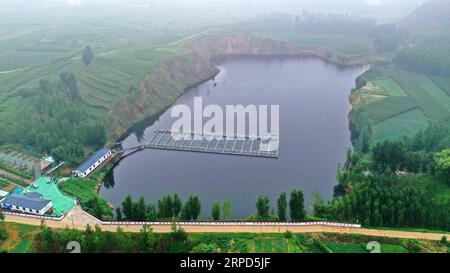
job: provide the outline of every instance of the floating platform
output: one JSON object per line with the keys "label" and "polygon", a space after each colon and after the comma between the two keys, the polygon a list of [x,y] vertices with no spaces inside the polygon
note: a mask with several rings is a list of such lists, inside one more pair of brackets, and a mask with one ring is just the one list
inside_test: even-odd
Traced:
{"label": "floating platform", "polygon": [[210,134],[188,133],[174,132],[166,130],[156,130],[145,148],[147,148],[196,152],[222,154],[256,157],[278,158],[279,154],[279,139],[276,137],[260,137],[232,136],[226,136]]}

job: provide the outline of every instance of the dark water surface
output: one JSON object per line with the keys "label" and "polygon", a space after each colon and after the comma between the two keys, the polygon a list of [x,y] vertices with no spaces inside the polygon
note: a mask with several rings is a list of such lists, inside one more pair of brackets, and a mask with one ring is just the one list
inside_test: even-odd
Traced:
{"label": "dark water surface", "polygon": [[[234,156],[158,150],[147,150],[136,153],[120,162],[113,171],[114,183],[113,187],[101,189],[101,195],[117,206],[130,193],[135,199],[142,195],[149,201],[153,202],[167,194],[177,192],[184,199],[193,194],[199,195],[202,202],[202,216],[209,217],[213,202],[231,200],[233,217],[247,216],[256,212],[255,205],[258,195],[264,194],[271,198],[275,210],[276,198],[283,191],[289,192],[294,188],[301,188],[305,193],[306,199],[310,200],[312,193],[317,189],[325,199],[331,197],[334,185],[337,165],[345,160],[345,152],[351,146],[347,115],[351,109],[348,99],[349,93],[354,86],[356,77],[365,71],[365,67],[341,68],[315,58],[266,58],[241,57],[225,60],[220,63],[221,72],[212,80],[191,89],[178,99],[177,104],[193,105],[193,98],[197,96],[203,97],[203,103],[223,105],[232,104],[280,105],[280,159],[251,158]],[[123,143],[124,147],[131,147],[147,142],[155,129],[170,129],[174,119],[170,117],[170,108],[154,122],[150,119],[145,130],[143,124],[138,125],[141,129],[127,137]]]}

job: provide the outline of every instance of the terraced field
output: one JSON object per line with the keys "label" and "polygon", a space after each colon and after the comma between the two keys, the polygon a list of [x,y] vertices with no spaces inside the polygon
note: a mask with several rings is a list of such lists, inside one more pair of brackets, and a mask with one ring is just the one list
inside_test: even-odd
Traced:
{"label": "terraced field", "polygon": [[328,242],[323,244],[333,253],[368,253],[368,252],[364,246],[360,244],[345,243],[335,242]]}
{"label": "terraced field", "polygon": [[430,77],[434,82],[437,85],[443,90],[450,96],[450,78],[438,77]]}
{"label": "terraced field", "polygon": [[[183,43],[168,48],[167,43],[205,30],[201,23],[186,25],[184,20],[178,20],[179,14],[162,5],[159,9],[128,9],[118,12],[113,9],[101,11],[101,16],[106,20],[98,20],[98,15],[96,11],[79,12],[68,10],[45,8],[34,10],[32,18],[22,13],[15,14],[0,9],[0,121],[16,120],[34,104],[36,88],[42,78],[52,81],[58,81],[62,72],[74,72],[77,78],[79,91],[83,102],[78,106],[94,120],[104,121],[118,101],[129,95],[129,89],[138,88],[161,59],[174,56],[183,48]],[[81,59],[83,48],[89,44],[94,53],[95,61],[90,67],[85,66]],[[134,18],[127,20],[122,18]]]}
{"label": "terraced field", "polygon": [[433,77],[392,68],[386,68],[382,69],[373,69],[362,75],[359,80],[365,83],[359,90],[365,99],[363,102],[362,108],[367,112],[374,125],[374,135],[376,140],[380,141],[388,139],[396,139],[401,137],[415,134],[421,129],[426,127],[429,121],[438,122],[448,122],[450,119],[450,98],[449,94],[450,84],[450,79],[439,77]]}
{"label": "terraced field", "polygon": [[289,251],[288,246],[288,242],[286,239],[282,238],[275,238],[271,237],[273,238],[257,238],[253,240],[254,248],[254,252],[257,253],[288,253]]}
{"label": "terraced field", "polygon": [[427,118],[423,114],[419,108],[414,109],[403,113],[386,119],[376,124],[374,132],[375,139],[379,140],[396,139],[400,138],[404,136],[413,135],[421,128],[425,128],[427,126],[428,122]]}

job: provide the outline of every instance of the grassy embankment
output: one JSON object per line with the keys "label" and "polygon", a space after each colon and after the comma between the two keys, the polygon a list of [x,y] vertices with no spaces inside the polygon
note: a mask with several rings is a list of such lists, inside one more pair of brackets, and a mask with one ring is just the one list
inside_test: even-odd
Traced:
{"label": "grassy embankment", "polygon": [[59,188],[65,193],[77,199],[80,203],[83,208],[89,213],[94,214],[91,207],[90,203],[94,199],[98,200],[98,204],[103,212],[102,219],[109,220],[113,219],[112,209],[106,200],[100,196],[98,193],[103,181],[106,174],[110,169],[113,166],[111,162],[102,167],[102,169],[98,170],[92,175],[88,178],[84,179],[75,178],[71,178],[59,184]]}
{"label": "grassy embankment", "polygon": [[0,222],[0,226],[5,229],[8,237],[5,241],[1,242],[0,240],[0,252],[21,253],[26,253],[31,251],[30,247],[33,241],[34,235],[39,232],[39,227],[21,224]]}

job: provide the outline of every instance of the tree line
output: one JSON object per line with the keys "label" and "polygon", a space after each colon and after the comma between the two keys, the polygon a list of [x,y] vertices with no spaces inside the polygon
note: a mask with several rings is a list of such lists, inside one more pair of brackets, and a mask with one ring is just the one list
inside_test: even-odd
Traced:
{"label": "tree line", "polygon": [[[125,198],[120,207],[115,209],[116,220],[121,221],[150,221],[173,220],[179,220],[194,221],[200,219],[202,205],[198,196],[194,195],[190,196],[184,203],[176,192],[172,195],[167,195],[158,200],[155,204],[146,202],[143,196],[134,201],[130,194]],[[254,221],[288,221],[288,208],[291,221],[302,221],[306,219],[306,214],[303,191],[295,189],[290,194],[289,202],[287,193],[281,193],[277,201],[277,211],[276,215],[271,206],[269,196],[259,196],[256,203],[256,214],[250,217],[249,220]],[[213,203],[211,211],[211,219],[215,221],[226,220],[232,220],[232,203],[228,200],[222,203],[218,202]],[[89,207],[94,216],[97,216],[96,209],[100,210],[98,215],[104,214],[100,205],[95,205],[96,201],[92,203]]]}
{"label": "tree line", "polygon": [[59,81],[53,82],[44,79],[40,81],[38,87],[34,88],[32,93],[31,102],[25,111],[20,111],[20,117],[16,118],[14,122],[9,122],[5,121],[0,132],[0,144],[5,143],[19,143],[25,146],[31,146],[34,150],[51,154],[58,160],[76,164],[80,157],[84,155],[84,151],[85,147],[91,147],[98,148],[104,145],[106,141],[106,135],[105,128],[101,121],[94,120],[80,108],[80,96],[78,88],[77,79],[74,73],[66,72],[60,75]]}
{"label": "tree line", "polygon": [[196,220],[199,218],[201,211],[201,203],[198,197],[199,196],[191,195],[184,204],[177,193],[174,194],[165,196],[157,201],[156,206],[152,203],[147,203],[142,195],[136,202],[130,194],[125,198],[120,207],[116,208],[116,219],[119,221],[145,221],[168,220],[176,219],[185,220]]}
{"label": "tree line", "polygon": [[[16,109],[15,116],[7,120],[0,121],[0,144],[16,143],[31,147],[38,152],[51,154],[58,160],[67,162],[74,166],[84,154],[86,147],[100,148],[106,143],[106,129],[102,119],[92,117],[80,108],[81,98],[76,75],[72,72],[64,72],[59,75],[59,79],[52,81],[45,79],[41,79],[36,87],[18,90],[18,95],[29,99],[30,103]],[[91,48],[87,46],[82,53],[82,60],[86,66],[90,65],[95,59]]]}
{"label": "tree line", "polygon": [[127,233],[119,228],[114,232],[104,231],[97,226],[93,227],[89,226],[83,231],[68,228],[61,230],[54,230],[42,224],[40,231],[34,236],[30,251],[37,253],[66,253],[72,251],[65,248],[69,242],[75,241],[79,243],[81,253],[187,253],[193,251],[194,245],[188,238],[188,234],[182,229],[174,225],[171,232],[167,234],[156,234],[150,227],[144,226],[139,233]]}
{"label": "tree line", "polygon": [[338,184],[334,190],[334,198],[326,204],[322,201],[313,203],[315,216],[334,221],[358,221],[364,225],[398,227],[423,227],[445,229],[450,229],[450,213],[449,209],[450,203],[448,199],[435,198],[436,193],[435,189],[424,186],[433,181],[439,181],[444,185],[449,186],[450,166],[449,162],[450,128],[444,124],[431,124],[428,128],[422,130],[414,136],[396,140],[389,140],[371,145],[366,153],[357,150],[348,152],[345,166],[338,168]]}
{"label": "tree line", "polygon": [[288,200],[288,196],[286,192],[280,194],[277,200],[277,211],[276,216],[271,208],[270,204],[270,200],[268,196],[259,196],[256,205],[257,213],[253,220],[264,221],[279,221],[283,222],[288,221],[287,211],[289,207],[289,215],[291,221],[304,221],[306,217],[306,212],[304,204],[304,196],[303,191],[298,189],[294,189],[290,194],[289,203]]}
{"label": "tree line", "polygon": [[302,33],[313,34],[341,35],[346,37],[350,35],[369,39],[373,38],[373,42],[376,49],[381,52],[392,51],[397,49],[407,34],[401,32],[396,24],[377,24],[376,20],[353,15],[337,13],[317,13],[304,11],[302,15],[296,16],[295,21],[296,28]]}
{"label": "tree line", "polygon": [[421,42],[409,48],[404,49],[397,54],[394,60],[396,64],[410,71],[446,77],[450,77],[450,38],[437,38]]}
{"label": "tree line", "polygon": [[318,217],[340,221],[345,221],[358,222],[366,226],[407,227],[421,227],[445,229],[450,229],[450,216],[448,208],[449,203],[445,204],[433,201],[433,195],[420,189],[413,184],[409,183],[412,180],[391,176],[371,176],[361,182],[353,185],[353,190],[339,198],[334,198],[331,202],[326,205],[318,203],[314,204],[314,214]]}

